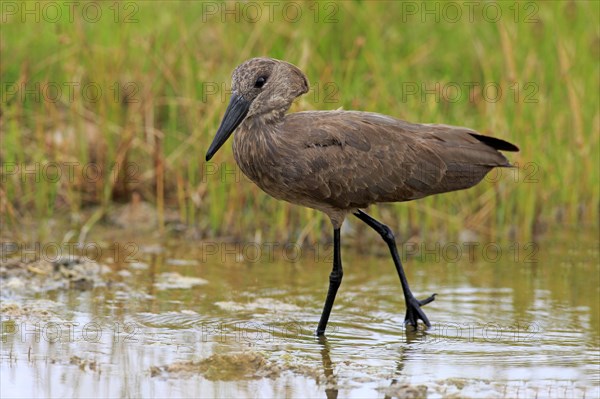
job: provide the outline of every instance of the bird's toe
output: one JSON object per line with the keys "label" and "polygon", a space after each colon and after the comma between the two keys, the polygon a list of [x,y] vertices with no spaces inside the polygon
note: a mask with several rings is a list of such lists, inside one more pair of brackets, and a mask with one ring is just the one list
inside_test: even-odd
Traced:
{"label": "bird's toe", "polygon": [[421,301],[417,300],[414,296],[406,300],[407,309],[404,324],[409,325],[416,329],[418,325],[418,321],[419,319],[423,321],[427,328],[431,327],[431,324],[428,318],[420,307],[432,302],[435,298],[436,293]]}
{"label": "bird's toe", "polygon": [[419,300],[418,302],[420,306],[423,306],[429,303],[434,301],[437,294],[438,293],[435,293],[433,294],[427,298],[423,300]]}

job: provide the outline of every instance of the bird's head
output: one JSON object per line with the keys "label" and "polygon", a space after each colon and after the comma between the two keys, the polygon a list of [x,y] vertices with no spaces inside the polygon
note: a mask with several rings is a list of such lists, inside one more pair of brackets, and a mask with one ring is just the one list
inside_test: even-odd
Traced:
{"label": "bird's head", "polygon": [[230,101],[218,130],[213,141],[206,154],[206,161],[210,160],[217,151],[227,140],[235,130],[247,118],[261,118],[266,122],[282,116],[289,108],[296,97],[308,92],[308,82],[306,77],[299,68],[287,62],[269,58],[253,58],[241,64],[234,70],[232,78],[232,92]]}

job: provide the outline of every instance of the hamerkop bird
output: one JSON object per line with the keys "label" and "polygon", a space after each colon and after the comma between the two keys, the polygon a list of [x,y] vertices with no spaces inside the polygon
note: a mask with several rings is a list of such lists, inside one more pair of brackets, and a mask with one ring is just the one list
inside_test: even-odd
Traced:
{"label": "hamerkop bird", "polygon": [[268,58],[253,58],[239,65],[233,73],[231,98],[215,137],[205,157],[209,161],[237,128],[233,144],[234,158],[244,174],[268,194],[278,199],[320,210],[328,215],[333,225],[334,257],[328,292],[316,334],[323,336],[343,274],[340,247],[340,227],[350,212],[379,233],[388,246],[400,280],[406,304],[405,323],[416,327],[420,318],[428,328],[431,324],[421,307],[433,301],[436,293],[423,300],[417,300],[411,291],[399,257],[393,232],[387,227],[361,210],[374,203],[408,201],[431,195],[469,188],[478,183],[492,168],[512,166],[498,150],[519,151],[516,146],[503,140],[482,135],[468,128],[434,124],[414,124],[381,114],[355,111],[314,111],[286,114],[294,99],[310,90],[307,79],[299,68],[287,62]]}

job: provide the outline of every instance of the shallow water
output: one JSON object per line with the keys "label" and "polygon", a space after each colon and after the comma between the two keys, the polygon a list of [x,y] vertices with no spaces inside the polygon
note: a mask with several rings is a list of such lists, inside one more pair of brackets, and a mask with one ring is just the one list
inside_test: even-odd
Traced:
{"label": "shallow water", "polygon": [[403,329],[404,307],[398,278],[381,242],[356,251],[343,247],[344,277],[331,317],[326,340],[313,337],[326,291],[331,259],[330,247],[304,251],[294,246],[207,243],[179,240],[140,243],[139,237],[130,232],[134,246],[108,249],[108,242],[130,242],[118,231],[104,234],[100,242],[107,246],[100,260],[111,269],[92,287],[65,288],[48,279],[31,282],[5,278],[1,281],[2,333],[0,352],[0,386],[2,397],[375,397],[415,396],[440,397],[575,397],[596,398],[600,396],[600,273],[597,229],[563,230],[537,243],[482,243],[469,249],[466,244],[403,246],[404,253],[421,254],[405,261],[409,282],[418,298],[438,293],[436,300],[424,308],[433,325],[431,330],[414,332]]}

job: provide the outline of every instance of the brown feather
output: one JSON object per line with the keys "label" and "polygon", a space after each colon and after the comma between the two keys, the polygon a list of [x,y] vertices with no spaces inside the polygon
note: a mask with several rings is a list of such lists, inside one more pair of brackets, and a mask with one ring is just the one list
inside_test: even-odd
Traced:
{"label": "brown feather", "polygon": [[517,147],[505,141],[482,135],[468,128],[434,124],[414,124],[381,114],[353,111],[314,111],[284,115],[294,98],[307,91],[308,83],[303,74],[293,65],[282,62],[273,66],[270,59],[265,67],[258,58],[239,67],[234,74],[233,90],[242,92],[253,83],[259,70],[267,68],[272,74],[267,87],[253,99],[249,114],[237,130],[234,140],[234,156],[242,171],[263,190],[275,198],[321,210],[330,216],[334,226],[339,227],[348,213],[375,203],[407,201],[435,194],[469,188],[479,182],[493,167],[509,167],[509,161],[497,150],[516,151]]}

